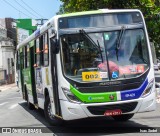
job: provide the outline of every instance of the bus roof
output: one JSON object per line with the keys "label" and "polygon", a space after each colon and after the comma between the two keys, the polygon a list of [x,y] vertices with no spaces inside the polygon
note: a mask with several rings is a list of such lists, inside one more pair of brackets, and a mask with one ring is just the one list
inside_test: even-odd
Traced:
{"label": "bus roof", "polygon": [[60,15],[60,17],[65,17],[76,16],[87,15],[94,14],[109,13],[124,12],[137,12],[135,11],[140,12],[140,10],[136,9],[99,9],[99,10],[85,11],[80,12],[68,13]]}
{"label": "bus roof", "polygon": [[54,23],[57,19],[58,21],[58,18],[68,17],[77,16],[87,15],[96,14],[110,13],[125,12],[140,12],[141,14],[141,11],[137,9],[115,9],[117,10],[113,9],[114,10],[106,9],[98,9],[100,10],[86,11],[80,12],[70,13],[59,15],[57,15],[53,17],[49,20],[43,25],[32,34],[27,38],[19,44],[17,46],[17,50],[18,50],[22,47],[26,45],[28,43],[33,40],[38,36],[36,35],[39,35],[43,33],[47,30],[52,26],[56,25],[56,23]]}

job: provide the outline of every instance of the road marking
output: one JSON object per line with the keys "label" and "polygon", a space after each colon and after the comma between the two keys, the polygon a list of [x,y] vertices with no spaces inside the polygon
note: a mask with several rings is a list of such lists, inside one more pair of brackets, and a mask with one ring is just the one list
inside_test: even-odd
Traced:
{"label": "road marking", "polygon": [[0,104],[0,106],[7,104],[9,102],[4,102]]}
{"label": "road marking", "polygon": [[17,104],[15,104],[11,106],[7,109],[13,109],[19,105]]}

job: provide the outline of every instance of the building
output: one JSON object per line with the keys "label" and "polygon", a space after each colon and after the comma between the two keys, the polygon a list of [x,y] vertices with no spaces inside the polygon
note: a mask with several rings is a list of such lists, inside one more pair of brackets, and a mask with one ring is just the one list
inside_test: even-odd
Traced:
{"label": "building", "polygon": [[15,47],[13,43],[13,40],[7,37],[7,30],[4,28],[0,28],[0,85],[6,83],[13,83],[14,81],[14,72],[15,74],[14,65],[14,59]]}
{"label": "building", "polygon": [[17,25],[16,23],[17,31],[17,40],[18,44],[21,42],[30,35],[37,29],[37,21],[36,21],[32,19],[17,19],[16,21]]}
{"label": "building", "polygon": [[4,18],[0,19],[0,85],[4,83],[13,83],[15,80],[15,71],[14,67],[15,63],[14,64],[15,58],[16,45],[21,42],[31,34],[37,29],[37,23],[35,20],[29,19],[16,19],[16,20],[12,18]]}
{"label": "building", "polygon": [[4,28],[0,26],[0,38],[6,38],[7,36],[7,30]]}
{"label": "building", "polygon": [[16,48],[17,42],[16,27],[16,20],[12,18],[1,18],[0,21],[0,27],[2,27],[6,29],[7,31],[7,37],[13,40],[13,43]]}

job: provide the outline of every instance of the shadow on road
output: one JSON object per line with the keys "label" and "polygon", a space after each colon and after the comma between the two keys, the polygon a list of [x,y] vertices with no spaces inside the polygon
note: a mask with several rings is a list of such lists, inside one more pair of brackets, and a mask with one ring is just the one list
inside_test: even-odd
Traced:
{"label": "shadow on road", "polygon": [[[18,104],[21,106],[28,112],[43,124],[47,128],[44,128],[47,134],[48,133],[54,133],[60,135],[64,133],[66,134],[64,135],[72,135],[80,133],[82,134],[87,133],[87,135],[92,133],[92,135],[106,134],[110,134],[127,133],[131,133],[140,132],[140,129],[146,129],[151,128],[151,127],[134,122],[134,120],[131,120],[126,122],[122,122],[114,121],[111,117],[107,117],[89,118],[85,119],[77,120],[66,122],[61,126],[51,126],[46,122],[43,110],[39,109],[37,110],[29,110],[26,102]],[[32,127],[38,127],[36,126],[29,126]]]}

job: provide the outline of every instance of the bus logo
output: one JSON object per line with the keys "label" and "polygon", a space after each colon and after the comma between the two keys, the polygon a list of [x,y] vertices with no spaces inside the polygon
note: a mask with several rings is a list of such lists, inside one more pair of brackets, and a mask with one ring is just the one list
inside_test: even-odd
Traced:
{"label": "bus logo", "polygon": [[109,97],[110,100],[114,100],[114,95],[111,94]]}
{"label": "bus logo", "polygon": [[89,95],[88,100],[92,100],[92,97],[90,96]]}
{"label": "bus logo", "polygon": [[129,93],[125,94],[125,96],[126,98],[131,97],[132,97],[132,98],[136,96],[135,93]]}

